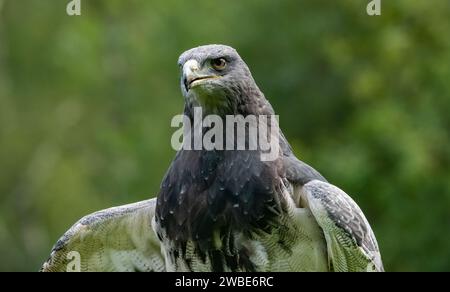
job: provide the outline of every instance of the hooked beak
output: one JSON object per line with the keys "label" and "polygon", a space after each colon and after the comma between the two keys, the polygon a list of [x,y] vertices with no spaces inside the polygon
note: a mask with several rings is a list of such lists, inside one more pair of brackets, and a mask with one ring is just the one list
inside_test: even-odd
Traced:
{"label": "hooked beak", "polygon": [[200,66],[196,60],[189,60],[184,64],[183,69],[183,81],[186,91],[188,91],[192,88],[203,83],[207,80],[219,78],[219,76],[203,74],[200,69]]}

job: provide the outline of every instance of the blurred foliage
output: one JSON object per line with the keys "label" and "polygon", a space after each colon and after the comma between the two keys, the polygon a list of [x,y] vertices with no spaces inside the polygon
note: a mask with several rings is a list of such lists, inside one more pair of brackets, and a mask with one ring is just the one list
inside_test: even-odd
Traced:
{"label": "blurred foliage", "polygon": [[367,17],[365,8],[369,1],[291,0],[210,1],[149,0],[82,0],[82,17],[68,17],[65,13],[67,1],[43,0],[0,0],[0,256],[0,270],[37,270],[60,235],[80,217],[96,210],[149,198],[157,193],[160,182],[174,154],[170,146],[172,116],[181,112],[183,105],[178,83],[177,57],[183,50],[202,44],[223,43],[236,47],[252,69],[255,78],[280,115],[281,125],[299,157],[314,166],[331,181],[351,194],[366,213],[378,237],[386,269],[392,271],[431,271],[450,270],[450,37],[450,0],[405,0],[383,1],[382,17]]}

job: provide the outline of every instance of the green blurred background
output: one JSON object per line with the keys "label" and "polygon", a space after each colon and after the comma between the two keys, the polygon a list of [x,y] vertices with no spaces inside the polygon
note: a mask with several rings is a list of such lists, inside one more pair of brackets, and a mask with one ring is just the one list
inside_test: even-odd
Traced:
{"label": "green blurred background", "polygon": [[51,248],[60,235],[82,216],[100,209],[146,199],[156,194],[161,180],[175,152],[170,148],[171,118],[182,111],[183,103],[179,88],[177,58],[185,50],[201,44],[224,43],[237,48],[252,70],[254,77],[280,116],[281,126],[300,158],[314,166],[331,181],[351,194],[365,212],[377,236],[387,271],[442,271],[450,268],[450,0],[403,0],[383,1],[382,17],[369,17],[366,13],[367,0],[311,0],[307,1],[267,0],[191,1],[169,0],[82,0],[82,17],[68,17],[65,11],[68,0],[0,0],[0,271],[36,271],[48,256]]}

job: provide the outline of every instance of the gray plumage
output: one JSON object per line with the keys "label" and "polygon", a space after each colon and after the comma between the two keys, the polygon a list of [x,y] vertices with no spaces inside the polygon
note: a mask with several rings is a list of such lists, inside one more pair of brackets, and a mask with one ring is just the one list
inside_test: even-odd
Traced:
{"label": "gray plumage", "polygon": [[[156,235],[151,229],[151,221],[154,215],[156,198],[138,203],[112,208],[97,212],[83,218],[64,234],[54,247],[48,261],[42,266],[41,271],[50,272],[75,271],[116,271],[128,272],[132,271],[149,272],[165,271],[164,259],[160,251],[160,244]],[[75,264],[73,255],[74,252],[78,254],[80,262]]]}
{"label": "gray plumage", "polygon": [[[64,270],[67,263],[67,253],[74,250],[80,252],[82,270],[199,271],[383,271],[381,257],[374,234],[365,216],[353,200],[341,190],[327,182],[319,172],[295,157],[289,144],[280,130],[280,154],[274,161],[261,161],[260,150],[180,150],[165,175],[157,199],[130,206],[107,210],[87,217],[70,229],[56,245],[49,260],[43,267],[44,271]],[[201,107],[204,115],[213,114],[223,117],[227,115],[274,115],[274,110],[256,84],[247,65],[233,48],[220,45],[210,45],[192,49],[182,54],[178,62],[182,71],[181,88],[185,101],[184,113],[192,120],[194,107]],[[269,127],[279,127],[271,123]]]}

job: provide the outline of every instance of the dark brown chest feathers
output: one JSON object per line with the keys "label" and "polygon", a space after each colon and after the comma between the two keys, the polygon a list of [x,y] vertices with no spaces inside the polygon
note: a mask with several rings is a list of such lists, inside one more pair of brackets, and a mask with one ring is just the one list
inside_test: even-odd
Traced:
{"label": "dark brown chest feathers", "polygon": [[279,171],[276,162],[268,163],[261,162],[256,151],[203,152],[199,151],[186,151],[178,153],[163,182],[158,198],[156,213],[156,219],[157,223],[176,249],[183,251],[188,241],[192,240],[202,257],[217,252],[215,241],[220,240],[220,248],[238,253],[230,256],[239,258],[239,262],[231,258],[221,257],[223,261],[232,261],[226,266],[241,265],[245,262],[245,251],[234,249],[232,237],[236,232],[242,234],[249,238],[258,233],[270,233],[273,226],[277,226],[277,221],[282,211],[281,193],[282,188]]}

